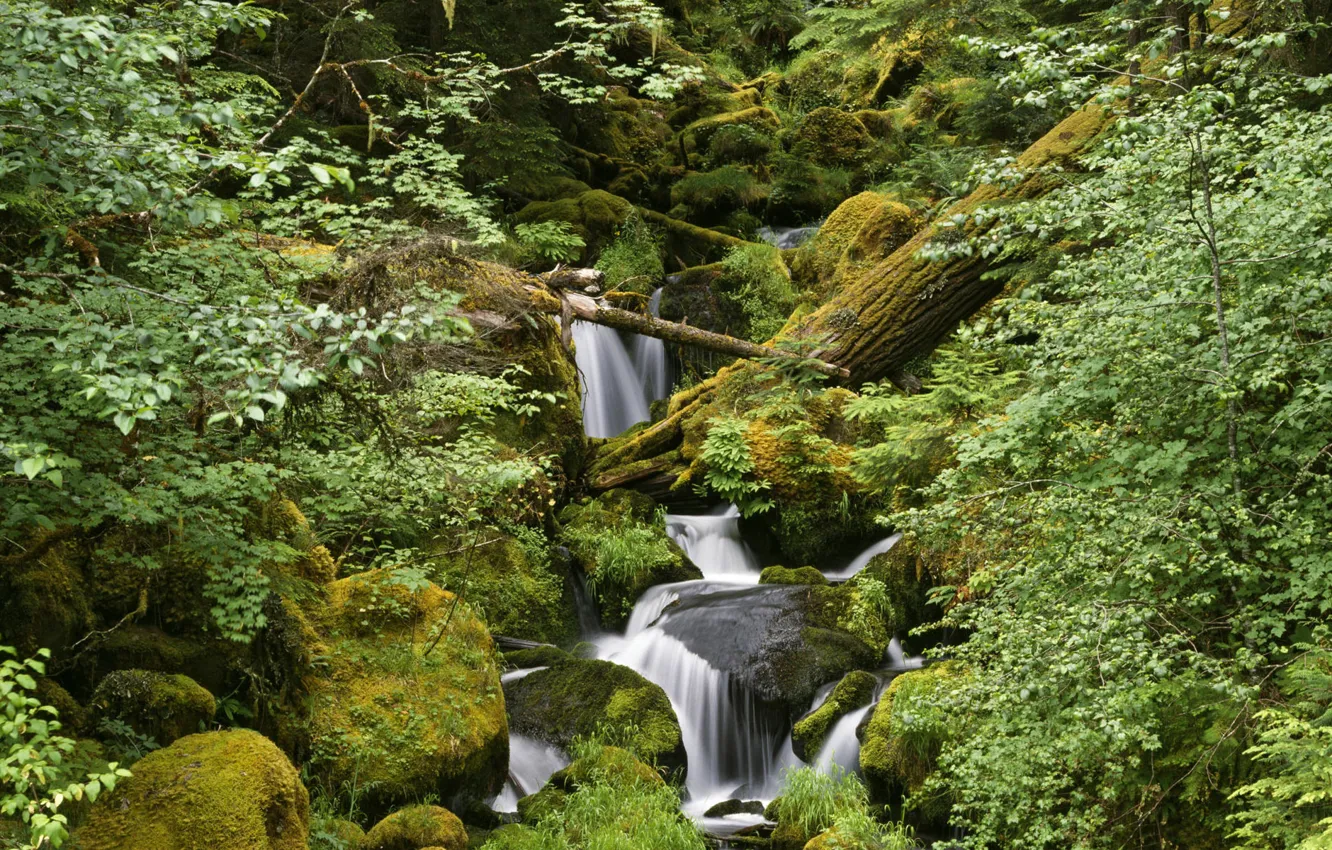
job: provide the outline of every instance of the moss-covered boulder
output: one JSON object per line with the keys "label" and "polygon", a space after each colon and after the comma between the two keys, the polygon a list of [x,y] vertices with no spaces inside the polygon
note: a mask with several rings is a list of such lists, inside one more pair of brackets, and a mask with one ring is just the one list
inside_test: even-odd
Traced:
{"label": "moss-covered boulder", "polygon": [[829,216],[816,235],[797,252],[791,263],[793,275],[820,300],[824,300],[841,285],[853,283],[856,274],[886,257],[912,237],[922,224],[920,215],[891,196],[873,192],[863,192],[846,199]]}
{"label": "moss-covered boulder", "polygon": [[867,704],[872,700],[878,680],[872,673],[858,670],[844,676],[820,706],[795,723],[792,730],[793,749],[797,757],[807,762],[812,760],[819,753],[830,729],[844,715]]}
{"label": "moss-covered boulder", "polygon": [[90,631],[95,621],[88,591],[89,579],[81,553],[68,534],[52,531],[40,534],[23,548],[42,554],[30,559],[18,560],[8,557],[0,569],[0,620],[4,625],[5,640],[17,646],[21,657],[31,656],[39,649],[46,648],[57,654]]}
{"label": "moss-covered boulder", "polygon": [[[212,692],[220,692],[225,685],[230,658],[206,641],[185,639],[167,633],[153,626],[128,625],[115,630],[97,647],[94,657],[96,669],[109,671],[118,668],[129,668],[187,675]],[[93,676],[93,682],[101,678]]]}
{"label": "moss-covered boulder", "polygon": [[770,566],[762,570],[759,579],[759,584],[800,585],[828,585],[828,579],[817,569],[811,566],[792,568],[780,566]]}
{"label": "moss-covered boulder", "polygon": [[295,768],[277,746],[259,734],[245,729],[189,735],[145,757],[133,765],[133,776],[101,796],[90,812],[88,821],[75,835],[76,846],[87,850],[307,850],[309,798]]}
{"label": "moss-covered boulder", "polygon": [[442,536],[429,544],[425,551],[431,555],[437,582],[450,587],[467,587],[466,596],[474,611],[483,616],[493,633],[532,641],[566,644],[577,638],[577,617],[571,596],[565,593],[566,568],[555,563],[545,538],[536,533],[520,538],[491,527],[482,532],[478,545],[471,547],[469,538],[459,542],[454,535]]}
{"label": "moss-covered boulder", "polygon": [[504,689],[512,730],[568,749],[576,737],[592,735],[605,728],[633,730],[628,745],[643,758],[670,770],[683,773],[686,759],[679,722],[666,694],[660,687],[629,668],[606,661],[566,656],[547,667],[506,684]]}
{"label": "moss-covered boulder", "polygon": [[[866,726],[859,756],[860,766],[873,800],[886,802],[895,794],[917,794],[931,773],[943,743],[956,731],[941,703],[946,703],[949,691],[957,686],[965,670],[955,662],[946,662],[902,674],[895,678],[881,696]],[[922,812],[928,817],[946,812],[946,801],[918,800]]]}
{"label": "moss-covered boulder", "polygon": [[161,745],[168,744],[184,736],[197,732],[213,718],[216,708],[214,695],[185,675],[131,669],[114,671],[103,678],[94,692],[90,706],[99,719],[110,719],[125,722],[140,734],[152,737]]}
{"label": "moss-covered boulder", "polygon": [[424,850],[431,847],[439,847],[448,850],[464,850],[468,845],[467,833],[460,819],[447,809],[431,805],[418,805],[402,809],[387,816],[370,829],[360,843],[361,850]]}
{"label": "moss-covered boulder", "polygon": [[854,167],[864,162],[874,141],[863,124],[851,113],[833,107],[820,107],[806,115],[794,132],[792,138],[792,152],[822,167]]}
{"label": "moss-covered boulder", "polygon": [[780,119],[772,110],[761,106],[754,106],[741,110],[713,115],[695,121],[687,126],[684,131],[686,144],[696,150],[707,150],[714,135],[725,128],[740,126],[748,127],[757,132],[769,134],[777,132],[781,125]]}
{"label": "moss-covered boulder", "polygon": [[614,237],[615,233],[628,217],[633,207],[629,201],[603,190],[591,190],[575,196],[551,201],[538,201],[528,204],[516,216],[518,223],[564,222],[569,225],[571,230],[583,239],[587,246],[583,256],[585,260],[593,256]]}
{"label": "moss-covered boulder", "polygon": [[674,541],[670,539],[657,515],[657,507],[651,498],[635,491],[616,488],[584,503],[566,507],[559,517],[563,525],[561,540],[570,550],[596,596],[603,626],[612,629],[622,629],[639,597],[650,587],[661,584],[702,578],[702,574]]}
{"label": "moss-covered boulder", "polygon": [[510,669],[528,669],[538,667],[548,667],[564,661],[571,657],[570,653],[554,646],[540,646],[527,649],[509,651],[503,652],[503,660],[506,667]]}
{"label": "moss-covered boulder", "polygon": [[310,772],[333,788],[353,774],[359,779],[362,807],[373,815],[432,793],[443,800],[463,791],[482,797],[499,792],[508,769],[508,735],[496,653],[490,634],[468,605],[434,584],[398,580],[392,572],[379,570],[355,576],[330,584],[328,608],[316,624],[327,642],[322,664],[308,680]]}

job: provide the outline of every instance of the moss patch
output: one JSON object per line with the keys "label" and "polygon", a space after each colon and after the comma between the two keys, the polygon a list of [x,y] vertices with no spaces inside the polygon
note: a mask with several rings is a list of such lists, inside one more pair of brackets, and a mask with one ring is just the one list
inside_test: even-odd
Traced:
{"label": "moss patch", "polygon": [[811,566],[796,568],[789,568],[781,566],[772,566],[763,569],[760,575],[759,584],[808,585],[828,585],[828,580],[820,571]]}
{"label": "moss patch", "polygon": [[[329,788],[338,789],[344,779],[355,774],[360,782],[363,807],[372,814],[431,793],[443,798],[464,790],[482,797],[499,791],[508,767],[508,734],[496,655],[489,632],[465,603],[455,604],[455,596],[430,583],[421,590],[395,583],[387,571],[373,571],[336,582],[329,588],[329,607],[318,625],[327,642],[324,667],[309,682],[310,772]],[[448,620],[442,639],[434,642]]]}
{"label": "moss patch", "polygon": [[101,797],[74,838],[82,850],[272,850],[306,850],[310,801],[295,769],[275,744],[253,731],[237,730],[189,735],[135,763],[132,777]]}
{"label": "moss patch", "polygon": [[842,678],[822,704],[795,724],[792,731],[793,748],[797,756],[808,762],[819,753],[830,729],[843,715],[870,702],[878,682],[873,674],[858,670],[853,671]]}
{"label": "moss patch", "polygon": [[99,717],[124,721],[140,734],[150,736],[163,745],[200,730],[201,725],[211,720],[216,710],[216,703],[213,695],[188,676],[132,669],[114,671],[103,678],[93,695],[90,706]]}
{"label": "moss patch", "polygon": [[794,131],[791,150],[798,156],[822,167],[854,167],[864,162],[867,157],[873,140],[863,124],[851,113],[831,107],[820,107],[809,113]]}
{"label": "moss patch", "polygon": [[429,847],[439,847],[448,850],[464,850],[468,845],[467,833],[460,819],[446,809],[431,805],[419,805],[402,809],[387,816],[373,827],[360,842],[361,850],[422,850]]}
{"label": "moss patch", "polygon": [[529,204],[517,213],[518,223],[533,223],[557,221],[566,223],[586,242],[583,258],[587,260],[592,257],[613,238],[616,231],[627,219],[632,207],[630,201],[602,190],[592,190],[576,196],[552,201],[537,201]]}
{"label": "moss patch", "polygon": [[544,740],[568,749],[576,737],[590,736],[604,730],[629,730],[627,745],[643,758],[671,769],[682,769],[686,763],[678,719],[663,689],[630,669],[604,660],[581,659],[569,656],[504,686],[513,731]]}

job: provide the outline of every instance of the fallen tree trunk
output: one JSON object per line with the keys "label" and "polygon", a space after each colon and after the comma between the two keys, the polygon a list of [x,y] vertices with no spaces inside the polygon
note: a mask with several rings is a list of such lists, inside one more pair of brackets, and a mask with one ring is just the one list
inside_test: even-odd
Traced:
{"label": "fallen tree trunk", "polygon": [[[592,296],[567,290],[527,286],[528,291],[533,295],[533,303],[539,310],[567,318],[579,319],[619,330],[628,331],[680,344],[695,346],[738,358],[752,359],[787,358],[804,360],[811,369],[831,377],[850,378],[849,370],[823,360],[806,358],[745,340],[613,307]],[[576,272],[562,272],[567,276],[576,276]]]}

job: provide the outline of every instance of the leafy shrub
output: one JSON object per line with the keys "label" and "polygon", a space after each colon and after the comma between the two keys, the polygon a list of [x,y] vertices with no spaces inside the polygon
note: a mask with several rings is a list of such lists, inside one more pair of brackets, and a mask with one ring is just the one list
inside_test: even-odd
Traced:
{"label": "leafy shrub", "polygon": [[637,213],[631,213],[617,232],[613,240],[602,252],[595,267],[606,274],[606,287],[611,290],[625,290],[647,293],[660,284],[665,272],[657,237]]}
{"label": "leafy shrub", "polygon": [[756,342],[763,342],[775,336],[782,329],[795,306],[798,295],[779,251],[769,245],[747,244],[732,248],[722,262],[722,276],[714,283],[714,291],[719,301],[730,308],[728,312],[739,317],[743,328],[737,329],[744,337]]}
{"label": "leafy shrub", "polygon": [[759,495],[771,485],[755,477],[756,469],[746,438],[747,425],[743,420],[731,417],[719,417],[710,420],[708,433],[702,448],[701,459],[706,468],[704,484],[723,499],[735,504],[745,516],[763,513],[772,507],[772,502]]}

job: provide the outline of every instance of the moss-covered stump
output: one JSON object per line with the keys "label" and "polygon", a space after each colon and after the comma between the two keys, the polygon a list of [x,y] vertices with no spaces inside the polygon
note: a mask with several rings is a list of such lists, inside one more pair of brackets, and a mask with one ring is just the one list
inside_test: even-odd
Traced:
{"label": "moss-covered stump", "polygon": [[114,671],[103,678],[94,692],[90,706],[99,719],[119,720],[127,724],[140,734],[152,737],[162,746],[184,736],[200,731],[202,726],[213,718],[216,708],[214,695],[185,675],[131,669]]}
{"label": "moss-covered stump", "polygon": [[817,569],[811,566],[792,568],[780,566],[770,566],[762,570],[758,584],[799,585],[828,585],[828,579]]}
{"label": "moss-covered stump", "polygon": [[273,742],[250,730],[236,730],[190,735],[148,755],[133,766],[133,776],[102,796],[91,809],[88,821],[75,835],[76,845],[86,850],[307,850],[309,798],[295,768]]}
{"label": "moss-covered stump", "polygon": [[603,627],[619,630],[626,623],[636,601],[650,586],[702,578],[702,574],[675,542],[667,536],[663,522],[658,521],[656,504],[646,495],[630,490],[619,489],[608,491],[585,503],[567,506],[559,517],[564,526],[560,539],[570,550],[596,596]]}
{"label": "moss-covered stump", "polygon": [[537,201],[529,204],[519,211],[516,217],[519,223],[563,222],[587,244],[582,259],[591,258],[613,238],[617,229],[623,224],[633,207],[629,201],[603,190],[590,190],[579,195],[552,201]]}
{"label": "moss-covered stump", "polygon": [[431,847],[439,847],[448,850],[464,850],[468,845],[467,833],[460,819],[447,809],[431,805],[418,805],[402,809],[389,815],[376,824],[365,836],[360,843],[361,850],[424,850]]}
{"label": "moss-covered stump", "polygon": [[421,587],[398,585],[388,571],[372,571],[331,584],[328,609],[318,625],[327,642],[323,666],[308,680],[310,772],[333,789],[354,774],[359,780],[362,808],[380,815],[396,804],[413,801],[431,793],[444,800],[461,791],[482,797],[499,792],[508,769],[508,733],[494,643],[485,627],[467,605],[433,584]]}
{"label": "moss-covered stump", "polygon": [[872,673],[858,670],[845,675],[821,705],[794,724],[792,731],[793,750],[798,758],[808,762],[819,754],[830,728],[844,715],[869,703],[872,699],[878,680]]}
{"label": "moss-covered stump", "polygon": [[682,774],[686,760],[679,723],[668,697],[660,687],[629,668],[607,661],[566,657],[545,668],[504,685],[512,730],[568,749],[576,737],[594,735],[601,728],[632,728],[634,735],[627,743],[642,758]]}
{"label": "moss-covered stump", "polygon": [[[955,732],[947,716],[939,704],[957,684],[964,671],[961,666],[953,662],[945,662],[899,675],[882,694],[866,727],[859,756],[860,766],[872,799],[878,802],[889,802],[895,794],[918,794],[933,769],[942,745]],[[927,818],[946,813],[947,803],[943,800],[916,800],[917,807]]]}

